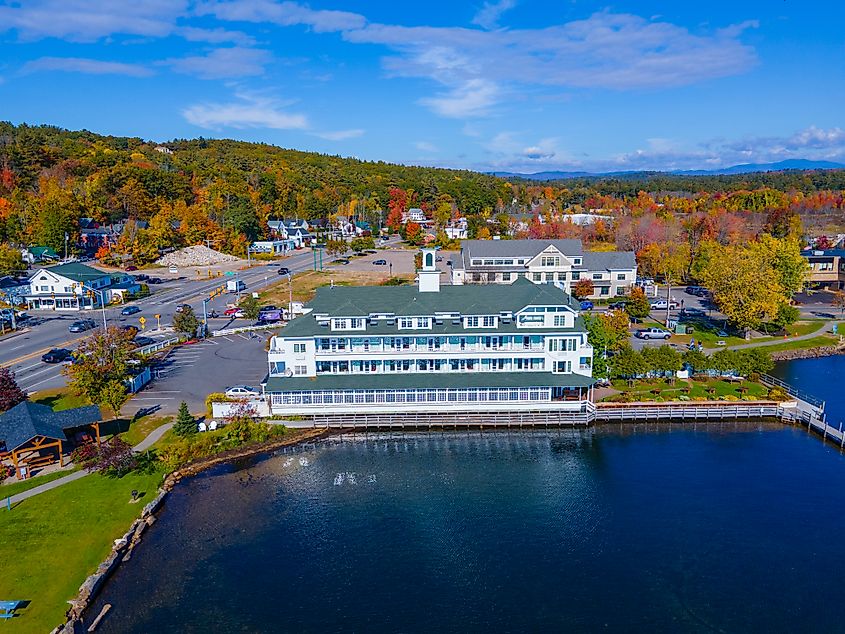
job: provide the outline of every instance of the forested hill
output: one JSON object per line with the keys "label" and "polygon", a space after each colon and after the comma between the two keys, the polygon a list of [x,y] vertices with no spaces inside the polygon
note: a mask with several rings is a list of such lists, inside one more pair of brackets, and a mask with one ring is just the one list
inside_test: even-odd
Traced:
{"label": "forested hill", "polygon": [[64,185],[70,181],[84,188],[91,216],[121,217],[132,211],[141,219],[155,209],[128,210],[125,201],[117,201],[121,188],[138,185],[150,200],[193,203],[197,196],[225,196],[230,207],[233,199],[243,198],[266,207],[259,212],[279,217],[296,215],[307,219],[326,217],[353,200],[367,209],[386,209],[390,187],[413,191],[413,202],[420,206],[433,203],[447,193],[458,207],[471,213],[494,207],[510,190],[501,179],[476,172],[391,164],[285,149],[270,145],[229,140],[194,139],[159,143],[132,137],[105,136],[86,131],[70,131],[51,126],[17,126],[0,121],[0,168],[6,168],[4,183],[0,183],[0,197],[15,188],[21,192],[38,192],[40,179],[56,179]]}

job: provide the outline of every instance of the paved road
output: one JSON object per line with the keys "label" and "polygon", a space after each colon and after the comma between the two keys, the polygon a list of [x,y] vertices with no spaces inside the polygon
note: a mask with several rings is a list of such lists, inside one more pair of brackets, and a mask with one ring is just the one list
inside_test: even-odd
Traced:
{"label": "paved road", "polygon": [[[88,333],[68,333],[68,326],[74,321],[83,317],[94,319],[101,325],[104,312],[108,324],[140,326],[139,317],[145,317],[147,329],[155,327],[154,314],[160,314],[162,326],[170,324],[177,305],[184,303],[192,305],[198,315],[202,315],[203,301],[211,291],[234,277],[204,279],[189,275],[198,268],[190,267],[180,276],[165,280],[163,284],[151,286],[152,296],[132,302],[143,310],[130,317],[120,316],[121,306],[80,312],[30,311],[32,317],[30,331],[2,339],[0,346],[0,363],[13,369],[22,388],[30,392],[64,387],[65,383],[60,364],[45,364],[40,359],[41,355],[52,347],[74,348]],[[245,282],[249,293],[279,281],[277,270],[280,265],[288,268],[294,273],[310,270],[314,264],[311,250],[304,250],[269,265],[263,264],[244,271],[237,271],[237,278]],[[235,301],[235,295],[225,293],[208,302],[207,308],[222,313],[228,303]],[[209,320],[212,328],[223,328],[229,319]],[[323,265],[333,260],[324,254]]]}

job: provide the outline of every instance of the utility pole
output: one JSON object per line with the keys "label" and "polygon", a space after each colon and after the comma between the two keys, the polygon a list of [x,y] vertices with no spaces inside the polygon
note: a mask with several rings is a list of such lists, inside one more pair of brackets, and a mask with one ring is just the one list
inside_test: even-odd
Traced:
{"label": "utility pole", "polygon": [[287,276],[289,281],[289,306],[288,319],[291,320],[293,315],[292,310],[292,273],[289,271]]}
{"label": "utility pole", "polygon": [[64,232],[64,243],[65,247],[64,260],[66,261],[68,257],[68,246],[69,236],[67,232]]}

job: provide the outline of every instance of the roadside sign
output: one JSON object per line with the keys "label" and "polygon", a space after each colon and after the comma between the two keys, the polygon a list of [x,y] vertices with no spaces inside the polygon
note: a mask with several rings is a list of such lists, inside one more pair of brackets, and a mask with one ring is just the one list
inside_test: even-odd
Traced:
{"label": "roadside sign", "polygon": [[178,273],[178,269],[175,265],[171,265],[169,268],[169,272],[172,273]]}
{"label": "roadside sign", "polygon": [[232,271],[227,271],[223,274],[226,276],[233,276],[236,274]]}
{"label": "roadside sign", "polygon": [[145,317],[140,317],[139,320],[142,330],[143,328],[144,330],[146,321]]}

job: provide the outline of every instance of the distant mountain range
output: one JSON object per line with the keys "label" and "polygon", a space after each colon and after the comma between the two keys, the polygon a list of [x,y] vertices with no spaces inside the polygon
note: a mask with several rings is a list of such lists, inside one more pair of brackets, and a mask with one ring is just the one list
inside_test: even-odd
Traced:
{"label": "distant mountain range", "polygon": [[827,161],[817,161],[802,159],[792,159],[772,163],[750,164],[743,164],[710,170],[675,170],[662,172],[658,171],[628,171],[606,172],[566,171],[547,171],[532,173],[490,172],[490,174],[504,178],[516,178],[545,181],[567,179],[582,178],[618,177],[627,178],[644,178],[664,174],[687,176],[727,175],[763,172],[794,170],[828,170],[845,169],[845,164]]}

